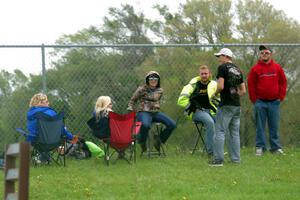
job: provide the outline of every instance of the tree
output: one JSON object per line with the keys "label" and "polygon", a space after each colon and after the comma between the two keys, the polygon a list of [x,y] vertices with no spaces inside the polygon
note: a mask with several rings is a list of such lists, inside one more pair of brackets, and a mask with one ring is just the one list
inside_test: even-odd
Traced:
{"label": "tree", "polygon": [[178,13],[170,14],[168,7],[164,6],[156,5],[155,7],[164,19],[164,21],[159,21],[157,20],[152,22],[152,29],[156,34],[158,36],[164,35],[167,43],[190,43],[194,44],[201,43],[209,43],[211,44],[223,42],[230,42],[232,38],[232,22],[233,14],[231,14],[231,0],[218,0],[214,1],[202,0],[188,0],[186,4],[179,7]]}

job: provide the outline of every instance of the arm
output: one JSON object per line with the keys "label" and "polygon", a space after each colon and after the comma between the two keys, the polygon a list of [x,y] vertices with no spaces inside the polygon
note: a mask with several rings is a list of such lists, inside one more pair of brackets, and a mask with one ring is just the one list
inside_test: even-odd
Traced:
{"label": "arm", "polygon": [[30,143],[35,139],[37,130],[36,131],[36,126],[37,124],[36,119],[31,120],[27,119],[27,129],[29,133],[30,134],[26,136],[26,141],[30,142]]}
{"label": "arm", "polygon": [[252,103],[255,103],[257,98],[255,93],[255,89],[257,81],[257,78],[254,70],[252,69],[254,68],[252,68],[249,73],[248,78],[248,89],[249,97]]}
{"label": "arm", "polygon": [[141,87],[138,87],[137,89],[132,96],[128,104],[127,110],[133,111],[134,109],[133,110],[134,105],[140,97],[139,92],[140,94]]}
{"label": "arm", "polygon": [[244,82],[238,86],[238,94],[239,96],[243,96],[246,92],[246,87]]}
{"label": "arm", "polygon": [[286,77],[282,68],[280,66],[279,77],[279,97],[280,101],[283,101],[286,95],[287,83]]}
{"label": "arm", "polygon": [[64,132],[68,140],[72,140],[73,139],[73,135],[65,128],[67,127],[64,127]]}
{"label": "arm", "polygon": [[190,96],[192,93],[194,89],[194,88],[191,84],[187,84],[189,85],[184,86],[177,101],[177,105],[179,105],[181,107],[187,107],[190,103]]}
{"label": "arm", "polygon": [[219,77],[217,80],[217,89],[215,95],[216,95],[221,92],[224,88],[224,78],[223,77]]}

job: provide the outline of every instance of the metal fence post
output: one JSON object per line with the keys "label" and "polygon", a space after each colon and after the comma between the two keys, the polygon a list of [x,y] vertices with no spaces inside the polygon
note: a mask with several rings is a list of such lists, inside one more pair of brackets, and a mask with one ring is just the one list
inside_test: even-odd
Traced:
{"label": "metal fence post", "polygon": [[46,74],[45,59],[45,48],[44,44],[41,45],[42,61],[42,90],[45,95],[47,91],[46,78]]}

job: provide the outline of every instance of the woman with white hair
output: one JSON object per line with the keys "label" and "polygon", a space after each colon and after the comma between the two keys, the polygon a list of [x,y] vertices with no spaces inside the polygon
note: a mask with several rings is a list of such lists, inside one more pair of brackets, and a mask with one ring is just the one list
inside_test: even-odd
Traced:
{"label": "woman with white hair", "polygon": [[99,96],[97,100],[95,105],[95,109],[93,115],[93,116],[96,120],[95,121],[97,129],[95,130],[93,130],[93,135],[99,139],[108,138],[110,134],[109,129],[108,113],[111,111],[112,111],[112,101],[110,97],[108,96]]}

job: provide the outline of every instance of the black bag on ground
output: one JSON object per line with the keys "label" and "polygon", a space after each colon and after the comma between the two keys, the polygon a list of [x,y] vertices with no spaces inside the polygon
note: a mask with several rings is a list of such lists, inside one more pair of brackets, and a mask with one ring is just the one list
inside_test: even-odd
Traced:
{"label": "black bag on ground", "polygon": [[89,158],[91,157],[91,153],[88,147],[85,143],[85,140],[83,138],[79,138],[78,142],[75,144],[67,143],[67,149],[65,153],[67,154],[65,155],[72,157],[76,159],[84,159]]}

